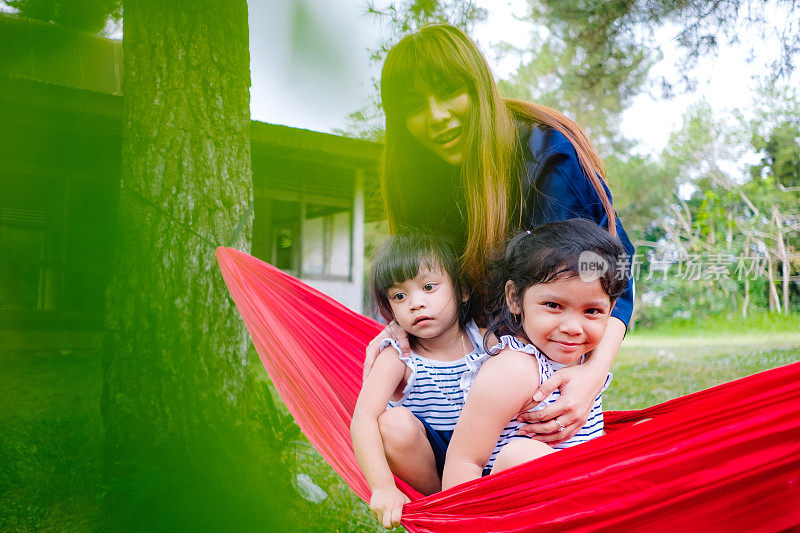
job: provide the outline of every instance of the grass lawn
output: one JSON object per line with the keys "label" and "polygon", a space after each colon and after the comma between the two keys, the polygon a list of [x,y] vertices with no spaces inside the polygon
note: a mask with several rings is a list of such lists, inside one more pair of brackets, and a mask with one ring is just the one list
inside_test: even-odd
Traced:
{"label": "grass lawn", "polygon": [[[0,352],[0,531],[94,531],[98,520],[101,485],[103,435],[100,415],[101,371],[99,353],[36,352],[6,349]],[[800,328],[793,323],[740,327],[722,325],[715,330],[702,324],[686,325],[682,328],[630,333],[613,368],[615,378],[605,396],[604,406],[610,410],[640,408],[760,371],[800,360]],[[365,508],[330,469],[324,466],[316,453],[312,451],[303,468],[330,496],[319,505],[320,514],[338,518],[331,530],[363,530]]]}
{"label": "grass lawn", "polygon": [[752,316],[747,320],[731,317],[716,316],[696,321],[681,321],[670,323],[655,329],[631,332],[624,341],[613,366],[614,380],[604,395],[604,408],[608,410],[639,409],[771,368],[800,361],[800,315],[770,315],[765,313]]}
{"label": "grass lawn", "polygon": [[102,431],[100,411],[101,371],[99,353],[58,353],[16,352],[5,350],[0,353],[0,531],[95,531],[99,515],[98,496],[102,469]]}
{"label": "grass lawn", "polygon": [[667,356],[655,354],[648,359],[638,355],[629,358],[624,354],[620,354],[612,370],[614,378],[603,398],[603,405],[605,410],[621,410],[640,409],[765,370],[800,361],[800,341],[794,347],[774,349],[763,348],[734,348],[737,352],[696,355],[699,349],[688,347],[685,351]]}

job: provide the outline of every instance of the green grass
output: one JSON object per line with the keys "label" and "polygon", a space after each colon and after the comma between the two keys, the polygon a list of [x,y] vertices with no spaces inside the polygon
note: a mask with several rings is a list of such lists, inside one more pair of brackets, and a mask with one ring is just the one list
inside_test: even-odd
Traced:
{"label": "green grass", "polygon": [[751,333],[757,335],[796,332],[800,331],[800,313],[783,314],[763,312],[750,313],[746,319],[742,318],[739,312],[714,315],[702,318],[677,319],[662,323],[654,327],[643,330],[636,330],[632,334],[636,336],[661,336],[665,335],[675,337],[696,336],[708,334],[718,335],[731,333],[737,335],[744,333]]}
{"label": "green grass", "polygon": [[721,315],[700,320],[676,320],[648,330],[634,330],[627,336],[613,365],[614,380],[604,396],[604,408],[610,410],[639,409],[764,370],[800,360],[800,313],[788,315],[761,313],[751,315],[745,321],[738,315]]}
{"label": "green grass", "polygon": [[800,342],[795,347],[783,349],[762,349],[738,350],[734,353],[698,356],[692,354],[700,350],[687,350],[685,354],[672,357],[657,357],[627,361],[622,356],[617,360],[612,371],[614,375],[612,383],[604,394],[604,410],[621,410],[640,409],[700,390],[708,388],[768,369],[800,361]]}
{"label": "green grass", "polygon": [[[35,531],[97,532],[101,510],[103,433],[100,406],[102,382],[99,352],[73,353],[56,351],[0,350],[0,531],[22,532]],[[367,507],[309,445],[298,444],[298,471],[309,475],[329,496],[318,504],[298,500],[295,514],[304,518],[294,531],[382,531],[381,527],[371,516]]]}
{"label": "green grass", "polygon": [[100,359],[98,353],[75,354],[18,352],[4,351],[0,357],[0,531],[94,531],[99,517],[98,495],[102,468],[102,431],[100,413]]}
{"label": "green grass", "polygon": [[625,338],[616,362],[618,366],[646,360],[657,359],[667,362],[671,360],[735,353],[748,353],[765,349],[785,349],[800,346],[800,314],[785,315],[762,313],[751,315],[747,320],[743,320],[737,315],[723,315],[700,320],[677,320],[649,330],[634,330]]}
{"label": "green grass", "polygon": [[[99,352],[77,353],[14,351],[0,351],[0,531],[95,531],[97,527],[100,511],[103,436],[100,411],[101,373]],[[714,330],[704,323],[665,326],[656,331],[635,331],[628,336],[614,366],[614,381],[605,395],[604,407],[610,410],[637,409],[754,373],[800,360],[800,318],[757,322],[765,329],[723,321]],[[297,531],[381,531],[380,527],[370,517],[366,507],[316,453],[301,445],[297,463],[300,471],[309,475],[329,496],[320,503],[299,502],[300,516],[309,516]]]}

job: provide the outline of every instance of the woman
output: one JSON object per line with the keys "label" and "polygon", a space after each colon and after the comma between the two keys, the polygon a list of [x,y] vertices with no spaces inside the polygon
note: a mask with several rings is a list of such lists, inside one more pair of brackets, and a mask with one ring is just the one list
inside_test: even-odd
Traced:
{"label": "woman", "polygon": [[[473,307],[476,321],[483,319],[479,311],[487,302],[487,258],[503,248],[510,233],[552,222],[577,217],[591,219],[620,237],[628,255],[634,250],[613,209],[601,160],[580,127],[562,114],[538,104],[501,99],[487,63],[474,42],[460,29],[447,25],[432,25],[404,38],[388,53],[382,71],[381,94],[386,117],[386,141],[381,175],[384,200],[391,231],[406,227],[450,233],[462,249],[462,266],[475,288]],[[633,306],[632,281],[617,302],[604,337],[586,363],[560,371],[540,386],[531,401],[536,403],[558,388],[562,397],[545,410],[521,415],[529,423],[524,432],[552,445],[569,439],[584,425],[625,334]],[[369,345],[364,372],[366,377],[377,354],[380,339],[393,336],[405,347],[408,342],[393,323]]]}

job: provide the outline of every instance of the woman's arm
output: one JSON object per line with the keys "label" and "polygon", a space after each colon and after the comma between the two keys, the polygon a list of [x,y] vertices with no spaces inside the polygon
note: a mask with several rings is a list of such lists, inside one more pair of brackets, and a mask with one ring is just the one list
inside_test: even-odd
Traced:
{"label": "woman's arm", "polygon": [[[619,238],[630,260],[620,262],[619,267],[630,272],[635,249],[616,215],[611,222],[598,194],[581,167],[571,143],[561,134],[553,130],[544,131],[534,127],[528,142],[534,160],[526,161],[529,181],[523,185],[528,222],[531,227],[576,217],[589,219],[604,227],[615,227]],[[552,444],[568,440],[585,424],[595,398],[602,388],[625,333],[632,314],[634,294],[633,279],[629,277],[626,289],[616,301],[603,339],[583,365],[562,369],[540,386],[531,402],[535,403],[557,389],[562,393],[560,399],[541,412],[520,414],[520,421],[536,422],[520,431]],[[604,191],[611,200],[611,194],[606,184],[602,183]],[[559,421],[565,428],[562,432]]]}
{"label": "woman's arm", "polygon": [[480,478],[503,429],[520,409],[530,396],[530,391],[538,380],[539,371],[537,362],[528,354],[507,350],[489,359],[481,368],[470,391],[448,448],[442,481],[442,490],[447,489],[470,480]]}
{"label": "woman's arm", "polygon": [[541,411],[520,413],[517,420],[529,423],[520,429],[520,433],[528,435],[537,440],[551,444],[558,444],[574,436],[586,423],[595,399],[601,392],[607,376],[626,331],[625,324],[612,316],[602,339],[583,364],[561,369],[538,387],[526,409],[550,395],[554,390],[560,389],[560,398]]}
{"label": "woman's arm", "polygon": [[387,403],[402,381],[405,374],[405,367],[394,348],[387,348],[378,355],[372,370],[363,385],[357,401],[350,428],[354,451],[360,467],[372,491],[371,499],[369,505],[373,513],[386,529],[400,525],[403,505],[410,500],[396,486],[384,452],[384,448],[378,425],[378,419],[385,411]]}
{"label": "woman's arm", "polygon": [[388,339],[393,339],[397,341],[401,351],[405,355],[409,354],[410,350],[410,346],[407,332],[401,328],[397,322],[393,320],[369,343],[366,350],[362,378],[365,383],[379,354],[381,341]]}

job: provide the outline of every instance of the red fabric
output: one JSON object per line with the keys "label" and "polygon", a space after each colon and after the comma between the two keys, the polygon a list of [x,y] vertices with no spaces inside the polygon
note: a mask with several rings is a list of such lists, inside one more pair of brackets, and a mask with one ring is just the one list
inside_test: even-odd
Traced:
{"label": "red fabric", "polygon": [[[794,363],[638,411],[605,412],[607,435],[496,475],[470,482],[426,498],[399,482],[413,501],[404,507],[403,524],[411,532],[591,531],[610,529],[629,531],[777,531],[800,526],[800,363]],[[368,501],[370,492],[352,452],[348,427],[360,387],[364,348],[382,327],[264,262],[231,248],[218,248],[217,255],[226,282],[276,388],[308,439],[359,496]],[[638,425],[633,422],[653,418]]]}

